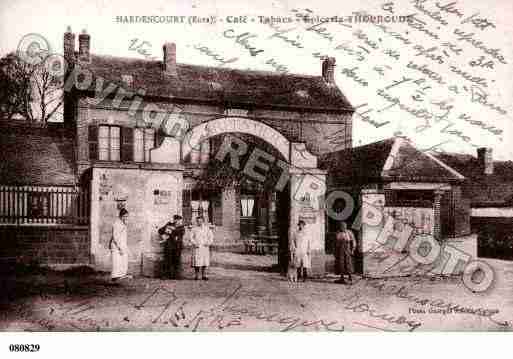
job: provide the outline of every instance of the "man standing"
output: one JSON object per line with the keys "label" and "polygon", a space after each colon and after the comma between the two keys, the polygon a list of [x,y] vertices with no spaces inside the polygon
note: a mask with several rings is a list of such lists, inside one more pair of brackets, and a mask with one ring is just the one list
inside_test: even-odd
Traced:
{"label": "man standing", "polygon": [[173,222],[169,222],[161,228],[158,231],[161,238],[161,243],[165,241],[165,272],[169,279],[181,279],[181,256],[183,245],[183,237],[185,232],[185,228],[182,223],[182,217],[178,215],[173,215]]}
{"label": "man standing", "polygon": [[210,228],[204,222],[204,218],[201,216],[197,216],[197,226],[194,227],[191,232],[191,243],[193,247],[192,258],[192,265],[195,270],[195,280],[199,280],[199,272],[201,268],[202,280],[208,280],[206,273],[206,269],[210,263],[210,247],[213,243],[213,234]]}
{"label": "man standing", "polygon": [[179,280],[182,276],[182,257],[183,239],[185,232],[185,228],[183,224],[183,218],[179,215],[173,215],[173,226],[174,228],[171,234],[172,245],[171,250],[170,256],[171,262],[171,278]]}

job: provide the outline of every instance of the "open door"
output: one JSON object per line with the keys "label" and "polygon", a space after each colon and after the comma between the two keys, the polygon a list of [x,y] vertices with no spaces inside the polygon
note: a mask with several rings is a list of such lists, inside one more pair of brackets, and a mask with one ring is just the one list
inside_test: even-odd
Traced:
{"label": "open door", "polygon": [[290,185],[288,184],[281,192],[277,192],[277,201],[276,212],[278,226],[277,230],[279,238],[278,257],[278,266],[281,274],[286,275],[289,258],[289,233],[290,211]]}

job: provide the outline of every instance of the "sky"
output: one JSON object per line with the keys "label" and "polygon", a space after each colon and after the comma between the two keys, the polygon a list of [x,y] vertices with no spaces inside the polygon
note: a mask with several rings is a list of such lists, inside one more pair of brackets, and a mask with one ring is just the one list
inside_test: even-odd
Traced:
{"label": "sky", "polygon": [[[84,28],[91,36],[91,53],[140,58],[162,58],[162,45],[166,42],[176,42],[178,62],[214,66],[222,65],[217,59],[197,50],[202,47],[225,60],[234,60],[224,66],[245,69],[275,71],[270,62],[285,66],[288,72],[315,75],[321,75],[321,62],[315,54],[336,57],[336,83],[357,111],[353,118],[353,145],[358,146],[400,134],[409,137],[420,149],[435,148],[440,150],[475,154],[477,147],[492,147],[496,159],[513,160],[512,140],[513,56],[513,2],[508,0],[474,1],[397,0],[393,1],[362,0],[357,2],[339,1],[237,1],[233,0],[205,1],[170,1],[146,0],[142,2],[112,1],[46,1],[23,0],[0,3],[0,56],[16,49],[24,35],[38,33],[48,40],[52,52],[62,53],[62,37],[68,25],[78,35]],[[414,15],[416,27],[401,23],[383,23],[387,30],[370,23],[309,23],[301,22],[264,24],[260,17],[288,17],[294,19],[297,13],[308,13],[325,17],[347,17],[357,10],[374,15]],[[116,21],[116,16],[152,16],[184,16],[185,23],[121,23]],[[249,32],[248,46],[264,50],[254,55],[233,37]],[[217,18],[215,23],[187,23],[192,16]],[[144,52],[132,49],[143,43]],[[397,39],[398,34],[409,43]]]}

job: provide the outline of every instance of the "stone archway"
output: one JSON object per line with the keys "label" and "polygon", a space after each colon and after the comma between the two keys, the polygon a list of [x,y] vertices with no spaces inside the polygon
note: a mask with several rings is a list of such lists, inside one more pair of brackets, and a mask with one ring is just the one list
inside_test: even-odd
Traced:
{"label": "stone archway", "polygon": [[[283,134],[266,124],[255,120],[243,117],[222,117],[199,124],[192,128],[181,139],[167,137],[159,148],[152,150],[151,159],[156,162],[161,162],[167,158],[172,158],[175,164],[181,162],[194,150],[199,150],[201,142],[212,137],[232,133],[242,133],[256,137],[272,145],[286,161],[284,170],[287,174],[286,186],[282,188],[289,192],[290,204],[288,208],[289,228],[288,235],[289,239],[296,227],[300,218],[308,223],[313,240],[312,273],[319,274],[324,274],[325,232],[325,220],[324,201],[326,172],[317,168],[317,158],[308,151],[305,143],[289,141]],[[288,240],[280,243],[282,251],[288,249]],[[176,148],[180,149],[178,156]],[[287,266],[282,261],[281,266]],[[277,162],[281,160],[274,158]]]}
{"label": "stone archway", "polygon": [[246,118],[238,117],[224,117],[202,123],[192,128],[184,137],[182,141],[182,159],[195,148],[199,148],[199,143],[208,138],[219,135],[229,133],[242,133],[252,135],[261,139],[272,145],[286,160],[290,160],[290,141],[278,131],[271,127],[261,122]]}

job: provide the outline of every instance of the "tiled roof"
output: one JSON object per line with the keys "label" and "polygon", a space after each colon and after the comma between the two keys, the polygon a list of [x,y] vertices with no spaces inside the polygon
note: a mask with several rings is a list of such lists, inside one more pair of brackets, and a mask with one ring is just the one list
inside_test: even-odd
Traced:
{"label": "tiled roof", "polygon": [[23,126],[22,127],[0,126],[0,185],[75,185],[74,157],[74,148],[72,134],[60,128],[47,128]]}
{"label": "tiled roof", "polygon": [[379,183],[396,181],[411,182],[430,182],[435,183],[460,181],[464,179],[462,175],[432,156],[417,149],[407,140],[400,137],[396,137],[362,146],[330,153],[322,155],[319,159],[320,167],[328,170],[330,176],[335,178],[336,184],[356,184]]}
{"label": "tiled roof", "polygon": [[[177,77],[169,76],[163,69],[163,61],[107,56],[91,55],[91,62],[82,66],[90,69],[96,77],[100,76],[105,80],[124,86],[122,78],[128,75],[132,76],[132,89],[144,89],[147,96],[151,96],[190,101],[199,101],[232,106],[269,108],[340,112],[353,111],[352,106],[337,86],[328,84],[321,76],[313,76],[290,74],[283,74],[275,72],[254,71],[184,64],[177,64]],[[94,82],[90,88],[94,90]],[[107,86],[104,81],[103,87]]]}
{"label": "tiled roof", "polygon": [[386,161],[391,151],[395,139],[389,139],[366,145],[325,154],[319,157],[319,167],[323,168],[329,171],[329,176],[335,178],[337,183],[341,184],[345,183],[349,184],[358,183],[382,182],[382,178],[381,174]]}
{"label": "tiled roof", "polygon": [[468,154],[439,153],[435,156],[457,170],[466,177],[465,185],[463,189],[463,194],[469,198],[473,207],[494,206],[509,206],[513,205],[513,161],[494,161],[494,169],[492,174],[484,174],[483,169],[476,157]]}
{"label": "tiled roof", "polygon": [[425,151],[422,151],[414,147],[411,142],[403,138],[399,137],[394,141],[397,148],[395,154],[393,151],[390,155],[393,159],[393,163],[389,168],[385,168],[383,172],[383,178],[395,181],[426,182],[445,182],[460,181],[464,180],[464,176],[446,164],[431,155]]}

